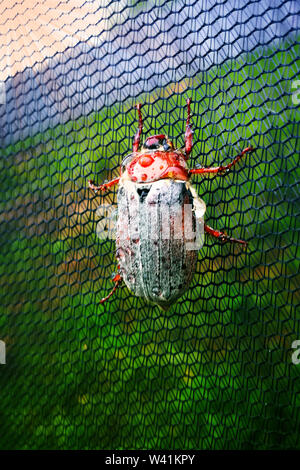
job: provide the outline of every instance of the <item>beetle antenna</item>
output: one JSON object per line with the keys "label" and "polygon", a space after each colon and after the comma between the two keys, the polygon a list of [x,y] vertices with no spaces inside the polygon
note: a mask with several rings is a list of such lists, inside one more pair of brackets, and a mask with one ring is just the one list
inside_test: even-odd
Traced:
{"label": "beetle antenna", "polygon": [[136,106],[138,113],[139,120],[138,129],[136,134],[134,138],[133,145],[133,152],[138,152],[140,144],[140,140],[143,128],[143,121],[141,111],[141,105],[139,102]]}

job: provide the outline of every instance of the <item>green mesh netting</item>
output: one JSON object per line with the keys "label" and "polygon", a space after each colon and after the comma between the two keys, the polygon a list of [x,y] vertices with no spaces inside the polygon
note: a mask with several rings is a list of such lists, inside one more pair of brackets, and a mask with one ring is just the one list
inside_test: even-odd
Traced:
{"label": "green mesh netting", "polygon": [[[300,339],[299,316],[299,93],[299,2],[286,0],[238,1],[153,1],[87,2],[75,8],[72,1],[49,6],[45,3],[0,1],[1,19],[0,103],[1,182],[1,286],[0,339],[6,343],[6,365],[0,363],[0,449],[244,449],[299,448],[300,366],[292,362],[292,342]],[[98,204],[116,202],[116,188],[97,198],[86,188],[89,177],[99,182],[118,176],[121,160],[130,151],[137,124],[135,102],[142,102],[146,134],[166,132],[178,146],[183,144],[187,97],[191,97],[195,144],[189,166],[226,164],[249,143],[256,147],[255,153],[241,161],[227,177],[193,177],[195,189],[207,204],[206,223],[250,243],[247,249],[221,244],[209,237],[199,254],[197,269],[191,288],[167,313],[133,296],[124,285],[104,306],[98,301],[112,289],[111,275],[116,269],[113,240],[100,240],[96,233]]]}

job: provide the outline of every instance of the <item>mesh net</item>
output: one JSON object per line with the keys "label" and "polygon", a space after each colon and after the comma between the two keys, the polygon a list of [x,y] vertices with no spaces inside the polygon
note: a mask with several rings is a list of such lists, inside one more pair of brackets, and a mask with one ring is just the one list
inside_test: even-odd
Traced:
{"label": "mesh net", "polygon": [[[0,339],[6,343],[6,364],[0,364],[0,448],[117,449],[260,449],[299,447],[300,366],[292,361],[292,342],[300,340],[299,307],[299,94],[299,2],[283,0],[241,1],[103,1],[33,2],[0,2],[1,18],[0,106],[1,180],[1,276]],[[209,225],[249,242],[247,250],[237,246],[222,245],[208,237],[200,252],[192,286],[167,313],[132,295],[124,285],[104,306],[98,302],[112,288],[111,275],[116,269],[114,240],[97,238],[98,204],[116,202],[116,188],[96,199],[86,187],[89,177],[99,182],[119,176],[119,164],[130,150],[137,125],[135,102],[143,102],[144,136],[164,131],[178,146],[183,146],[187,96],[192,98],[194,147],[189,167],[225,164],[250,143],[257,151],[240,162],[227,177],[193,177],[195,189],[207,204],[206,220]]]}

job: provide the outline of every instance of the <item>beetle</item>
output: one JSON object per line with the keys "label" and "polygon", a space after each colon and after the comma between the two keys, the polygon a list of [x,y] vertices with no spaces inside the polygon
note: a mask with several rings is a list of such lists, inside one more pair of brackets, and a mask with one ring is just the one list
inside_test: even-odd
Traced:
{"label": "beetle", "polygon": [[[123,280],[132,293],[167,310],[189,287],[196,268],[198,250],[188,248],[188,241],[195,242],[195,229],[201,225],[205,232],[221,241],[248,245],[245,241],[233,238],[222,232],[212,228],[204,223],[205,203],[197,194],[189,181],[192,174],[209,174],[226,175],[242,157],[254,150],[251,146],[246,148],[226,166],[188,169],[187,162],[193,146],[193,131],[190,123],[191,113],[191,99],[188,99],[184,147],[178,150],[166,134],[153,135],[146,138],[144,144],[140,147],[143,128],[141,104],[136,105],[138,116],[138,128],[133,141],[133,152],[124,158],[121,168],[121,176],[99,186],[89,179],[89,188],[95,192],[106,190],[119,183],[117,198],[118,204],[118,214],[116,240],[116,257],[118,261],[118,273],[114,278],[115,285],[111,291],[100,303],[107,301]],[[187,235],[183,221],[190,219],[191,229]],[[187,206],[190,212],[183,212]],[[167,232],[167,236],[162,236],[163,232]]]}

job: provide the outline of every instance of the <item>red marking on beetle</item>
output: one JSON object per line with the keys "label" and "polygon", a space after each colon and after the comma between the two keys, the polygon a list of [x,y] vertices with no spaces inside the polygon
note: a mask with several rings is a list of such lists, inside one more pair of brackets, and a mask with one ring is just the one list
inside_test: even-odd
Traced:
{"label": "red marking on beetle", "polygon": [[164,178],[177,179],[179,180],[188,181],[189,177],[189,173],[187,168],[184,167],[181,163],[176,160],[176,158],[173,158],[169,160],[169,164],[167,169],[161,174],[161,179]]}
{"label": "red marking on beetle", "polygon": [[143,155],[145,156],[140,157],[139,162],[140,165],[145,168],[146,167],[150,166],[154,161],[154,158],[152,156],[148,155]]}
{"label": "red marking on beetle", "polygon": [[142,174],[141,177],[142,181],[146,181],[147,179],[147,174]]}

